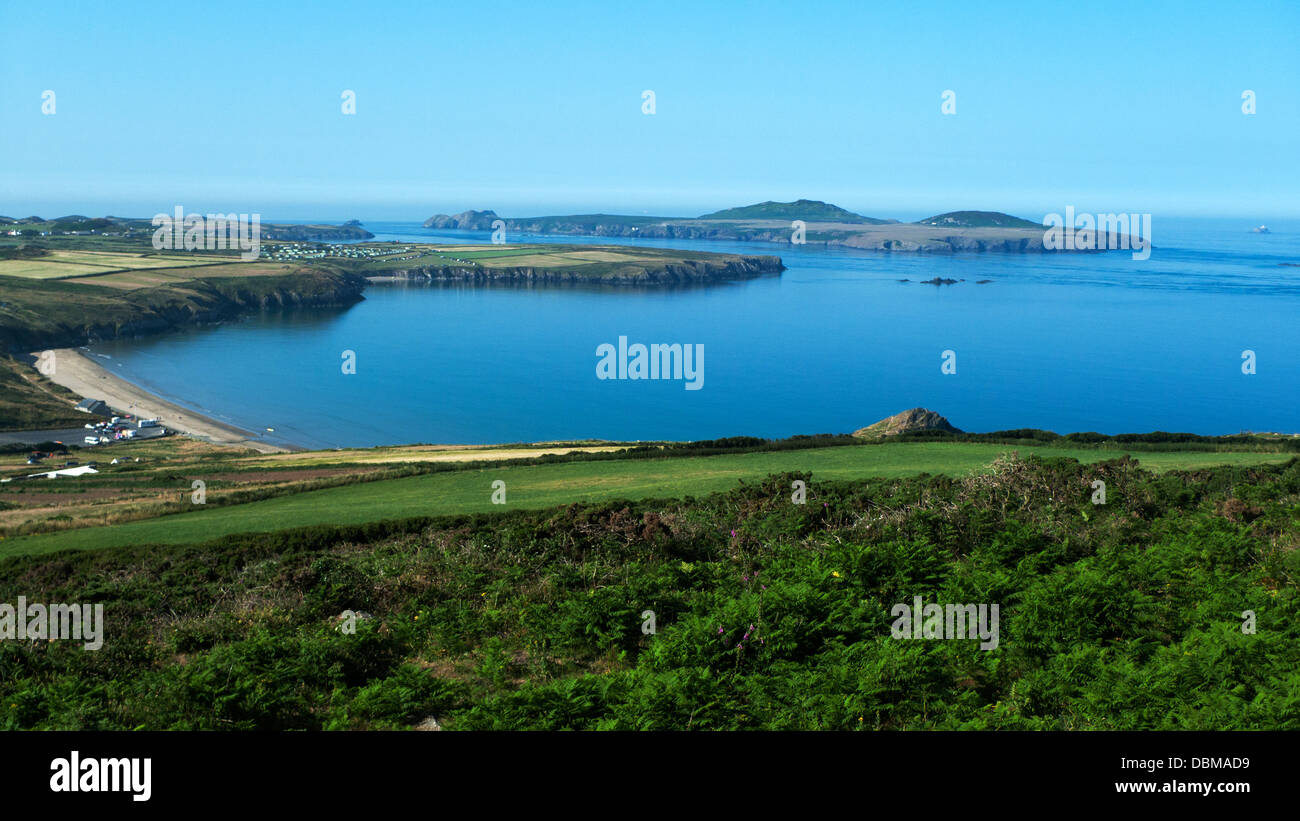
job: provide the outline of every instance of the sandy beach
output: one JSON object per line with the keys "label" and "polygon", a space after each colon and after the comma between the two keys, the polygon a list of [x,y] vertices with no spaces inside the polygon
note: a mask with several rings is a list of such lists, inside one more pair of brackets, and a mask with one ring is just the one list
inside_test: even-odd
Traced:
{"label": "sandy beach", "polygon": [[286,452],[285,448],[260,441],[256,433],[230,426],[168,401],[115,375],[77,349],[65,348],[55,350],[55,367],[50,379],[84,398],[101,399],[115,410],[146,418],[157,418],[165,428],[217,444],[243,446],[265,453]]}

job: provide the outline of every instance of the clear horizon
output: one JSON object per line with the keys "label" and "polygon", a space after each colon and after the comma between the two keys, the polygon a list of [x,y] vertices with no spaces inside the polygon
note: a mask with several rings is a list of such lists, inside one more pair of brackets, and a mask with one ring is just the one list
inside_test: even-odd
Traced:
{"label": "clear horizon", "polygon": [[[770,2],[735,10],[668,3],[650,13],[586,3],[441,12],[420,4],[395,4],[384,14],[360,15],[352,4],[322,2],[310,14],[243,3],[227,4],[220,16],[185,7],[159,14],[106,14],[91,4],[53,24],[37,6],[9,8],[0,35],[0,150],[8,167],[0,185],[0,211],[9,215],[150,215],[180,204],[195,211],[414,219],[473,208],[514,216],[594,212],[686,216],[767,200],[819,199],[871,216],[902,218],[960,210],[998,210],[1032,219],[1060,209],[1272,220],[1299,216],[1300,54],[1300,5],[1262,1],[1231,6],[1097,3],[1091,17],[1116,23],[1101,35],[1028,3],[997,17],[953,2],[922,9],[878,9],[831,2],[796,9]],[[1241,111],[1246,90],[1255,94],[1255,114]],[[655,113],[643,113],[645,90],[655,92]],[[355,93],[355,114],[342,113],[346,91]],[[941,111],[948,90],[954,91],[955,114]],[[53,113],[43,113],[45,91],[54,91]]]}
{"label": "clear horizon", "polygon": [[[343,212],[327,205],[318,211],[266,213],[259,215],[263,223],[339,225],[350,220],[358,220],[363,226],[369,223],[420,223],[438,214],[452,215],[471,209],[438,210],[419,215],[410,212],[396,213],[390,215]],[[1250,228],[1263,224],[1288,230],[1300,230],[1300,217],[1287,215],[1247,214],[1209,214],[1160,212],[1157,222],[1167,219],[1182,222],[1239,222]],[[513,213],[499,209],[476,208],[472,210],[493,210],[506,219],[524,219],[540,217],[591,214],[634,216],[641,214],[665,217],[696,218],[697,213],[667,213],[663,211],[599,210],[541,210]],[[76,215],[94,218],[111,216],[126,219],[150,219],[157,213],[171,213],[176,204],[170,204],[164,209],[143,213],[131,213],[120,211],[91,212],[83,209],[43,213],[36,210],[23,210],[19,213],[7,212],[0,204],[0,217],[22,219],[33,215],[51,219]],[[957,209],[886,213],[867,213],[862,216],[897,219],[904,224],[951,211],[968,210],[1000,211],[1000,209]],[[1004,212],[1014,216],[1037,221],[1052,210],[1040,212]],[[229,213],[219,208],[198,208],[185,205],[186,213]],[[1119,213],[1133,213],[1133,210],[1115,209]],[[1055,212],[1063,211],[1063,207],[1056,207]],[[1087,209],[1075,208],[1081,214]]]}

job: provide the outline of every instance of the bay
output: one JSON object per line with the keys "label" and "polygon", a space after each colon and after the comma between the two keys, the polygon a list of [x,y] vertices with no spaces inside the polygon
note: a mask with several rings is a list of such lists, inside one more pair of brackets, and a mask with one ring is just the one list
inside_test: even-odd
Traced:
{"label": "bay", "polygon": [[[763,243],[511,236],[510,241],[620,244],[780,255],[789,269],[779,276],[693,288],[372,284],[362,302],[348,308],[260,312],[227,324],[156,336],[96,343],[90,351],[121,376],[198,411],[286,442],[315,448],[410,443],[495,443],[577,439],[674,440],[850,431],[917,405],[936,410],[967,431],[1025,428],[1112,433],[1164,430],[1207,434],[1300,430],[1296,401],[1300,384],[1300,269],[1282,264],[1300,262],[1300,223],[1270,224],[1273,234],[1254,234],[1244,220],[1156,219],[1152,258],[1134,261],[1129,253],[909,255]],[[632,342],[699,344],[705,349],[703,388],[686,391],[682,381],[598,380],[596,348],[624,336]],[[365,223],[378,240],[488,242],[487,232],[433,232],[414,222]],[[1255,351],[1258,372],[1242,374],[1242,351]],[[341,373],[343,351],[356,352],[357,374]],[[956,352],[957,373],[941,373],[943,351]],[[953,286],[920,284],[935,277],[961,280]]]}

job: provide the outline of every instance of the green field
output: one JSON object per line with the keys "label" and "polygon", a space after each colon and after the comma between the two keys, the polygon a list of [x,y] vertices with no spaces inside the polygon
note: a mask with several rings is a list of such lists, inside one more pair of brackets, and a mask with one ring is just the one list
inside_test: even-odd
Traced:
{"label": "green field", "polygon": [[437,252],[438,255],[448,259],[453,257],[468,260],[488,260],[545,253],[547,246],[529,245],[520,247],[496,247],[479,250],[445,250]]}
{"label": "green field", "polygon": [[115,271],[161,268],[182,268],[214,264],[229,261],[221,257],[197,255],[157,255],[144,252],[136,254],[131,253],[78,250],[54,250],[43,256],[0,260],[0,275],[43,280],[60,279],[94,275]]}
{"label": "green field", "polygon": [[[1155,451],[1053,447],[1014,447],[1003,444],[916,442],[708,456],[574,462],[460,470],[325,489],[232,506],[219,507],[107,527],[87,528],[13,538],[0,542],[0,556],[46,553],[62,549],[91,549],[136,544],[174,544],[203,541],[234,533],[268,531],[315,524],[352,524],[398,518],[544,508],[578,502],[698,496],[735,487],[740,480],[757,481],[768,475],[789,472],[811,473],[813,482],[870,478],[896,478],[925,473],[958,476],[980,470],[1001,454],[1013,452],[1071,458],[1087,464],[1131,454],[1147,469],[1158,472],[1223,465],[1285,464],[1294,454],[1232,451]],[[492,483],[499,479],[507,483],[506,505],[491,504]],[[191,478],[204,478],[198,472],[178,484],[187,488]]]}
{"label": "green field", "polygon": [[421,245],[414,245],[411,252],[366,259],[335,261],[342,265],[370,275],[380,275],[385,272],[433,267],[461,268],[469,266],[489,272],[520,268],[547,269],[579,279],[596,281],[622,277],[645,278],[651,274],[663,274],[680,265],[695,271],[694,278],[724,280],[736,276],[729,266],[741,265],[742,269],[756,268],[772,274],[780,271],[778,258],[652,248],[547,244],[501,245]]}

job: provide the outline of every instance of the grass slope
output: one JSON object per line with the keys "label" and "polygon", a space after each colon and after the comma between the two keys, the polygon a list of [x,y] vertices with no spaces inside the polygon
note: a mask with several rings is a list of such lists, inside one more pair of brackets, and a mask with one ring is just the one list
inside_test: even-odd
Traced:
{"label": "grass slope", "polygon": [[17,358],[0,355],[0,431],[28,430],[67,427],[78,427],[101,418],[76,411],[74,406],[81,398],[44,377],[34,368]]}
{"label": "grass slope", "polygon": [[792,202],[780,202],[768,201],[752,205],[725,209],[698,217],[701,220],[731,219],[790,220],[802,220],[813,222],[855,223],[868,224],[883,224],[890,221],[862,216],[826,202],[802,199]]}
{"label": "grass slope", "polygon": [[988,227],[1043,228],[1042,224],[998,212],[976,211],[957,211],[933,216],[919,221],[915,224],[939,227],[960,227],[967,228]]}
{"label": "grass slope", "polygon": [[[499,467],[455,471],[342,486],[225,507],[216,507],[106,527],[93,527],[0,540],[0,556],[45,553],[65,549],[93,549],[147,543],[179,544],[232,534],[320,524],[355,524],[398,518],[545,508],[575,502],[696,496],[734,488],[738,482],[790,471],[810,472],[817,481],[907,476],[925,473],[959,476],[984,469],[1000,455],[1015,450],[1094,462],[1123,455],[1123,450],[1052,447],[1038,448],[962,442],[893,442],[885,444],[648,460],[600,461]],[[1287,462],[1293,454],[1273,453],[1191,451],[1133,452],[1147,468],[1158,471],[1222,465],[1249,465]],[[506,481],[506,506],[491,504],[492,481]],[[188,490],[192,478],[204,478],[200,471],[177,478],[177,487]]]}
{"label": "grass slope", "polygon": [[[207,266],[183,269],[178,277],[162,269],[125,273],[109,273],[79,282],[0,276],[0,352],[83,344],[88,337],[107,338],[122,332],[140,333],[165,330],[197,319],[224,320],[251,306],[294,303],[305,304],[347,303],[357,300],[364,283],[359,277],[338,273],[324,266],[309,270],[294,266],[251,263],[235,266],[231,276],[206,276]],[[127,277],[161,280],[141,287],[113,287],[117,279]],[[240,276],[242,270],[259,275]]]}
{"label": "grass slope", "polygon": [[[105,608],[104,648],[88,653],[75,642],[0,642],[0,727],[7,729],[401,729],[434,716],[447,730],[474,729],[1099,729],[1300,730],[1300,464],[1154,475],[1123,459],[1087,467],[1061,460],[1010,459],[977,476],[810,483],[807,504],[791,504],[788,474],[694,501],[622,503],[379,527],[296,531],[160,550],[149,546],[0,560],[0,601],[96,602]],[[919,595],[927,603],[999,603],[998,646],[980,651],[978,640],[913,640],[891,636],[892,607]],[[1107,505],[1090,505],[1090,483],[1100,477],[1109,488]],[[344,632],[343,611],[358,613],[354,632]],[[647,609],[655,614],[655,632],[641,630]],[[1247,609],[1257,617],[1253,631],[1241,629]]]}

